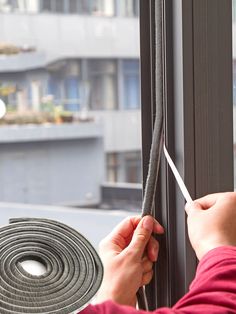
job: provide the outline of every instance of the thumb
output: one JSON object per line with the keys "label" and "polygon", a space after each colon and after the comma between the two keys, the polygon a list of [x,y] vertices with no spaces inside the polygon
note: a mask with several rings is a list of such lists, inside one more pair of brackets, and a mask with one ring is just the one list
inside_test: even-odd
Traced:
{"label": "thumb", "polygon": [[131,241],[128,247],[128,249],[130,248],[138,259],[141,259],[144,254],[145,249],[148,242],[152,234],[154,226],[154,221],[152,217],[150,216],[145,216],[139,223],[134,233]]}
{"label": "thumb", "polygon": [[203,208],[199,202],[195,201],[194,201],[190,203],[186,203],[185,208],[185,210],[187,214],[188,215],[196,211],[202,210]]}

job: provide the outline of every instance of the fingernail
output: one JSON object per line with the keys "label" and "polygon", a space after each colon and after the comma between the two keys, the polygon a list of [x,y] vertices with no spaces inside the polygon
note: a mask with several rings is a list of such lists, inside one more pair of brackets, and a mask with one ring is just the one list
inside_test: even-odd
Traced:
{"label": "fingernail", "polygon": [[153,231],[153,220],[151,216],[147,216],[143,218],[143,220],[142,224],[143,228],[149,231]]}

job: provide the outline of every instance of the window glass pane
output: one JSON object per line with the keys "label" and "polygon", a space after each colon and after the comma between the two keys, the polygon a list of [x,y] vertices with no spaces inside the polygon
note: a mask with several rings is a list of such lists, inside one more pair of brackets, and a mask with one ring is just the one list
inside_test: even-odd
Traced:
{"label": "window glass pane", "polygon": [[116,153],[111,153],[107,154],[107,181],[113,183],[118,182],[119,164],[118,154]]}
{"label": "window glass pane", "polygon": [[125,157],[125,166],[126,182],[137,183],[141,181],[141,156],[139,152],[134,152],[130,153],[126,153],[124,157]]}
{"label": "window glass pane", "polygon": [[135,60],[128,60],[130,61],[125,60],[124,62],[123,60],[123,75],[124,83],[123,81],[124,87],[124,107],[127,109],[136,109],[140,107],[140,87],[139,66],[139,62]]}
{"label": "window glass pane", "polygon": [[53,0],[41,0],[41,10],[44,12],[52,12],[53,10]]}
{"label": "window glass pane", "polygon": [[91,14],[99,16],[113,16],[115,13],[115,4],[114,0],[78,0],[77,2],[78,12],[82,14]]}
{"label": "window glass pane", "polygon": [[77,0],[71,0],[71,2],[70,0],[68,4],[69,6],[69,13],[75,14],[78,13],[78,5],[79,1]]}
{"label": "window glass pane", "polygon": [[133,0],[134,11],[134,15],[137,16],[139,16],[139,2],[140,4],[139,0]]}
{"label": "window glass pane", "polygon": [[91,2],[90,1],[82,0],[78,0],[78,4],[77,2],[78,8],[78,12],[81,14],[86,14],[90,13]]}
{"label": "window glass pane", "polygon": [[117,98],[116,94],[117,94],[116,62],[114,61],[91,60],[89,63],[89,76],[91,87],[91,96],[90,103],[91,109],[115,109],[117,105]]}
{"label": "window glass pane", "polygon": [[124,16],[130,16],[128,17],[134,16],[138,16],[139,12],[139,0],[123,0],[118,3],[120,14]]}
{"label": "window glass pane", "polygon": [[235,23],[236,21],[236,0],[232,0],[232,11],[233,17],[232,15],[233,23]]}
{"label": "window glass pane", "polygon": [[64,12],[64,0],[55,0],[55,12],[60,13]]}

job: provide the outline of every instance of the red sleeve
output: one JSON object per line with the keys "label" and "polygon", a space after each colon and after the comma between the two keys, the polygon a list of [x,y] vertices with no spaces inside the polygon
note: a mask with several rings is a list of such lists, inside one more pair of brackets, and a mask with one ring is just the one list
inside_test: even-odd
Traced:
{"label": "red sleeve", "polygon": [[[209,313],[220,314],[224,313],[231,314],[236,313],[236,247],[219,247],[207,253],[200,262],[197,269],[196,276],[191,285],[188,293],[181,299],[180,299],[172,309],[168,308],[161,308],[151,313],[156,314],[200,314]],[[130,307],[118,305],[110,301],[105,302],[94,306],[90,305],[80,313],[85,314],[148,314],[144,311],[138,311]]]}

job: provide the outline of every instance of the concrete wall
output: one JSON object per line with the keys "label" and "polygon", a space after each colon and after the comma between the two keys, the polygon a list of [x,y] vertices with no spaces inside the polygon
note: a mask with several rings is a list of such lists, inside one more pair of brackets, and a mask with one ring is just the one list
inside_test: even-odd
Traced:
{"label": "concrete wall", "polygon": [[113,111],[93,111],[89,112],[89,115],[96,118],[104,127],[104,140],[105,150],[107,153],[112,152],[118,152],[137,151],[141,150],[141,110],[121,110],[117,111],[115,110]]}
{"label": "concrete wall", "polygon": [[100,202],[100,186],[104,180],[105,172],[105,166],[103,140],[103,134],[101,125],[93,123],[86,123],[81,125],[43,126],[30,126],[0,127],[0,201],[9,202],[34,203],[41,204],[54,204],[81,205],[95,204]]}
{"label": "concrete wall", "polygon": [[46,54],[47,62],[51,62],[52,60],[70,57],[82,58],[83,57],[89,57],[137,58],[139,55],[139,23],[138,18],[132,18],[112,17],[114,18],[75,15],[45,14],[36,15],[12,14],[1,14],[0,19],[0,41],[12,43],[18,45],[35,46],[38,52]]}

